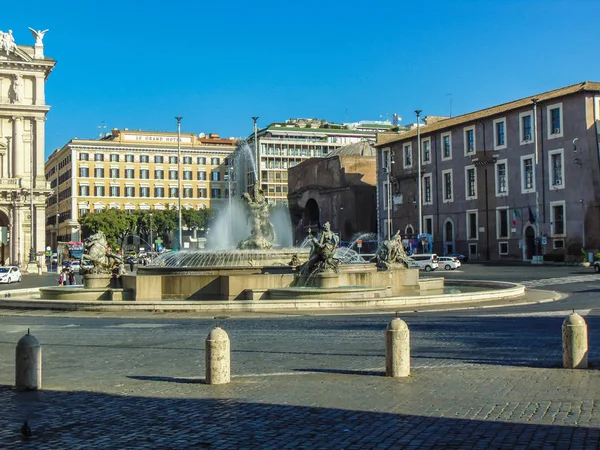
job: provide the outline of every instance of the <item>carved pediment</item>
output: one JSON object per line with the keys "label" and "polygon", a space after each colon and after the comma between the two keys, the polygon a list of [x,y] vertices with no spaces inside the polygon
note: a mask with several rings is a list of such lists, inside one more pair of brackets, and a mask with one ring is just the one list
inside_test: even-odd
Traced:
{"label": "carved pediment", "polygon": [[17,48],[7,53],[5,50],[0,48],[0,63],[5,61],[12,62],[32,62],[34,61],[31,55],[30,55],[24,50],[18,47]]}

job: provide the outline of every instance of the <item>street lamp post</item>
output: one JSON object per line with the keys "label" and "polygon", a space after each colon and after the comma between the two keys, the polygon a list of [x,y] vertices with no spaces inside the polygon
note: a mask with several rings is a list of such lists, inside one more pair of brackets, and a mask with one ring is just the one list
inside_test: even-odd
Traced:
{"label": "street lamp post", "polygon": [[34,208],[34,158],[31,154],[30,163],[30,226],[30,240],[29,263],[31,265],[36,264],[35,256],[35,252],[34,245],[35,247]]}
{"label": "street lamp post", "polygon": [[260,156],[258,152],[257,129],[257,121],[259,117],[257,116],[253,116],[252,119],[254,123],[253,127],[254,129],[254,134],[255,156],[255,166],[256,172],[255,176],[256,176],[255,182],[260,188]]}
{"label": "street lamp post", "polygon": [[175,118],[177,121],[177,130],[178,136],[177,140],[178,156],[178,249],[181,250],[183,245],[182,238],[182,220],[181,197],[181,122],[182,116],[176,116]]}
{"label": "street lamp post", "polygon": [[417,121],[417,157],[418,161],[417,165],[418,189],[418,231],[419,237],[422,233],[422,190],[421,163],[422,165],[421,156],[421,151],[420,128],[420,118],[421,110],[415,110]]}
{"label": "street lamp post", "polygon": [[535,183],[536,213],[534,230],[535,232],[535,255],[532,262],[537,264],[540,263],[540,252],[541,246],[540,237],[539,206],[539,189],[542,184],[538,177],[539,160],[538,151],[538,137],[537,114],[537,108],[538,98],[532,99],[533,105],[534,146],[534,151],[535,155],[534,159],[535,167]]}
{"label": "street lamp post", "polygon": [[154,250],[153,234],[152,225],[152,213],[149,213],[150,229],[150,252],[152,253]]}

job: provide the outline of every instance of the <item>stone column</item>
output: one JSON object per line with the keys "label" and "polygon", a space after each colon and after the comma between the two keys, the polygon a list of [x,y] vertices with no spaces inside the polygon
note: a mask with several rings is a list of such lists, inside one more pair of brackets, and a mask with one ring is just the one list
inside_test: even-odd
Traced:
{"label": "stone column", "polygon": [[23,117],[13,117],[13,128],[12,151],[11,158],[13,162],[13,178],[21,178],[24,176],[24,172],[23,137]]}
{"label": "stone column", "polygon": [[45,187],[45,166],[44,162],[45,146],[45,117],[35,118],[35,128],[34,132],[35,146],[33,149],[34,157],[34,175],[35,185],[38,189]]}
{"label": "stone column", "polygon": [[35,90],[34,96],[35,94],[34,104],[37,105],[44,105],[45,103],[45,99],[44,86],[45,80],[43,76],[36,76],[35,79],[35,84],[34,88]]}
{"label": "stone column", "polygon": [[[36,249],[35,247],[36,253],[45,251],[45,204],[39,204],[35,206],[36,229],[35,232],[36,237],[35,239]],[[39,261],[41,258],[41,262],[43,271],[46,272],[46,266],[44,263],[44,257],[39,257],[36,256]]]}
{"label": "stone column", "polygon": [[14,265],[20,265],[22,261],[23,256],[23,252],[22,250],[23,246],[22,239],[23,241],[22,222],[22,215],[23,211],[21,206],[14,206],[13,215],[13,223],[11,235],[11,246],[13,250],[11,257],[11,263]]}
{"label": "stone column", "polygon": [[17,246],[16,230],[18,230],[17,222],[17,216],[16,209],[13,205],[12,208],[11,221],[9,225],[10,247],[10,253],[9,264],[16,264],[17,262],[18,247]]}

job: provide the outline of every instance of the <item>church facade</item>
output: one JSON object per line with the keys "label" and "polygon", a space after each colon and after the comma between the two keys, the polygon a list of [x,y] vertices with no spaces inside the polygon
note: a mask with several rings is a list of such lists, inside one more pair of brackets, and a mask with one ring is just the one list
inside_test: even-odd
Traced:
{"label": "church facade", "polygon": [[44,269],[43,256],[45,241],[45,204],[51,190],[46,182],[44,164],[46,115],[50,108],[45,101],[45,82],[55,65],[55,61],[44,56],[43,37],[46,31],[37,31],[30,28],[35,42],[33,46],[16,45],[11,29],[7,32],[0,31],[0,265],[16,265],[30,272],[37,271],[37,261]]}

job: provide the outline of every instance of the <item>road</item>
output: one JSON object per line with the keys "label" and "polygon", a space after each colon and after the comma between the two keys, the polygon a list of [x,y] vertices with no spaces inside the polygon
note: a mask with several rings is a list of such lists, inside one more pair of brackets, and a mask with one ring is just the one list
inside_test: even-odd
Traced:
{"label": "road", "polygon": [[[204,375],[204,340],[217,321],[188,314],[149,314],[121,313],[122,318],[103,313],[68,313],[3,311],[0,315],[0,400],[5,407],[0,419],[0,448],[22,448],[17,429],[25,418],[32,424],[35,448],[354,448],[597,448],[600,437],[600,313],[597,300],[600,276],[577,267],[519,267],[467,264],[459,271],[432,274],[455,279],[494,279],[525,282],[528,286],[558,291],[568,296],[563,300],[543,304],[471,310],[402,314],[411,331],[411,377],[397,380],[382,377],[385,361],[385,328],[393,314],[341,315],[219,319],[231,339],[232,383],[213,387],[202,383]],[[44,390],[20,395],[9,389],[14,381],[14,347],[28,327],[43,345]],[[591,370],[561,370],[561,321],[575,308],[588,321]]]}

